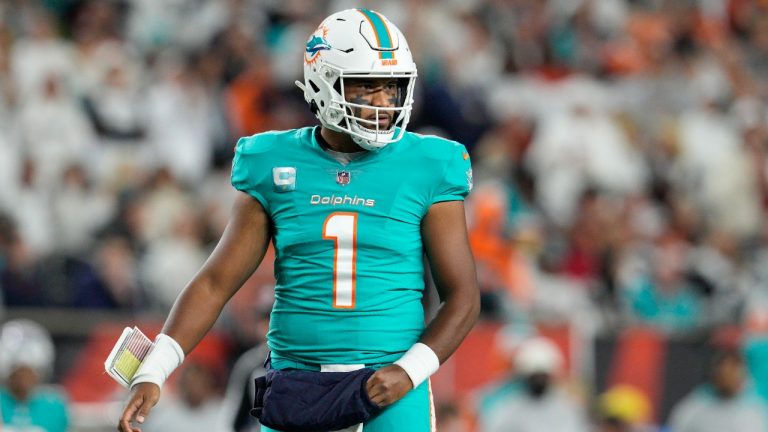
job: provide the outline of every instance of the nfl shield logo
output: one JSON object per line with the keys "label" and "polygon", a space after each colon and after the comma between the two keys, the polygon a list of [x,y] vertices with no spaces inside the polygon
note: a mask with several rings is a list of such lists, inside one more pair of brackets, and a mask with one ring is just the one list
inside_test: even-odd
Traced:
{"label": "nfl shield logo", "polygon": [[350,183],[351,176],[349,171],[339,171],[338,170],[336,179],[337,183],[343,186],[344,186]]}

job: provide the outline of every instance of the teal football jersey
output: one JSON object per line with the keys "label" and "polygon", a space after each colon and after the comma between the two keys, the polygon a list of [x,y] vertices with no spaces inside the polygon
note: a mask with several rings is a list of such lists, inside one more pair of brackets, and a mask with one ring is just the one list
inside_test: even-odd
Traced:
{"label": "teal football jersey", "polygon": [[370,152],[346,165],[341,164],[318,145],[312,126],[296,130],[263,133],[240,139],[237,144],[232,173],[232,186],[258,199],[271,219],[275,252],[275,298],[267,340],[274,357],[312,364],[377,364],[393,362],[418,340],[424,328],[424,314],[421,302],[424,289],[423,250],[420,228],[422,219],[431,205],[437,202],[464,199],[471,188],[471,170],[469,157],[463,145],[437,137],[406,132],[402,139],[376,152]]}

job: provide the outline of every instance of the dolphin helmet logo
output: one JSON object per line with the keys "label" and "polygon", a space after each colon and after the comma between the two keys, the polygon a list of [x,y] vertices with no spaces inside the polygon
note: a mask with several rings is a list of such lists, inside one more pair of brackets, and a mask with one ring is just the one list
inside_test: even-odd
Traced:
{"label": "dolphin helmet logo", "polygon": [[307,44],[306,51],[308,54],[313,55],[317,52],[321,50],[327,50],[332,49],[325,39],[319,36],[313,35],[309,42]]}
{"label": "dolphin helmet logo", "polygon": [[305,62],[308,64],[313,64],[317,59],[322,51],[327,50],[331,50],[331,47],[326,38],[328,31],[327,26],[321,25],[310,37],[306,45],[305,56]]}

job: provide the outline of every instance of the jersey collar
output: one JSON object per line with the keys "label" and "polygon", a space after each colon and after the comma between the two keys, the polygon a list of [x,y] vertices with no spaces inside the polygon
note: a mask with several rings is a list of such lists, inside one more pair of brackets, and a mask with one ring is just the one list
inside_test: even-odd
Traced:
{"label": "jersey collar", "polygon": [[[315,126],[309,129],[309,138],[310,146],[326,158],[331,160],[340,165],[343,165],[326,151],[327,144],[320,134],[320,126]],[[349,162],[349,165],[353,165],[365,163],[379,159],[385,155],[391,153],[394,149],[394,147],[403,139],[389,144],[380,150],[374,151],[361,150],[366,152],[366,154]]]}

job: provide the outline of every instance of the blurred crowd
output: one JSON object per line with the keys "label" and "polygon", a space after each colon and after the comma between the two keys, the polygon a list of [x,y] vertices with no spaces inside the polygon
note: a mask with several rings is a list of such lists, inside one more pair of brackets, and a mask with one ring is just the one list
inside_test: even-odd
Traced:
{"label": "blurred crowd", "polygon": [[54,307],[166,312],[186,281],[196,272],[223,231],[236,191],[228,184],[231,159],[236,138],[272,129],[300,127],[316,123],[293,82],[302,77],[301,57],[307,36],[329,12],[364,5],[384,13],[405,32],[420,71],[411,130],[444,136],[466,144],[473,158],[475,189],[467,204],[471,241],[477,261],[485,319],[517,323],[562,322],[591,334],[609,333],[627,325],[646,324],[675,337],[701,333],[725,324],[758,332],[768,327],[768,79],[768,2],[760,0],[441,0],[371,2],[288,0],[23,0],[0,3],[0,293],[4,307]]}

